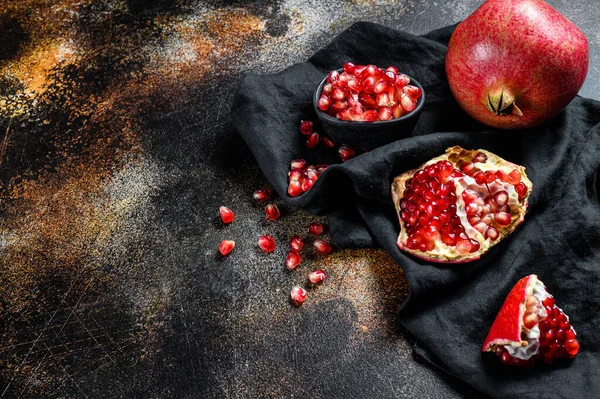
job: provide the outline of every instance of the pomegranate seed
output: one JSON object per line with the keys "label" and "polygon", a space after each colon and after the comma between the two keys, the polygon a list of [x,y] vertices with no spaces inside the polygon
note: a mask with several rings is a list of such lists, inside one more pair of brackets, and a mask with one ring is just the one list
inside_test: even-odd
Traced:
{"label": "pomegranate seed", "polygon": [[384,78],[387,83],[390,87],[395,89],[394,85],[393,87],[396,77],[396,73],[392,71],[386,70],[385,75],[384,73]]}
{"label": "pomegranate seed", "polygon": [[524,198],[527,192],[527,188],[524,183],[521,182],[514,187],[518,195],[520,201]]}
{"label": "pomegranate seed", "polygon": [[327,83],[323,86],[322,93],[329,95],[331,94],[332,89],[332,85],[331,83]]}
{"label": "pomegranate seed", "polygon": [[333,71],[332,71],[328,74],[327,81],[328,82],[332,83],[338,80],[339,76],[339,72],[335,70]]}
{"label": "pomegranate seed", "polygon": [[301,186],[303,193],[311,189],[314,184],[315,180],[307,178],[303,178],[301,181]]}
{"label": "pomegranate seed", "polygon": [[333,112],[338,113],[342,111],[347,108],[348,108],[348,102],[346,101],[336,101],[331,105],[330,110]]}
{"label": "pomegranate seed", "polygon": [[235,246],[235,242],[231,240],[223,240],[220,244],[219,248],[219,252],[224,256],[228,255],[233,249]]}
{"label": "pomegranate seed", "polygon": [[295,197],[303,193],[300,181],[296,180],[292,180],[289,184],[288,189],[288,193],[290,196]]}
{"label": "pomegranate seed", "polygon": [[350,75],[344,72],[345,73],[340,74],[340,75],[337,82],[336,82],[338,85],[338,87],[346,87],[348,82],[352,75]]}
{"label": "pomegranate seed", "polygon": [[361,92],[363,90],[363,86],[360,81],[359,79],[350,79],[347,85],[349,89],[357,93]]}
{"label": "pomegranate seed", "polygon": [[320,283],[321,282],[326,278],[326,274],[323,270],[319,269],[311,272],[307,275],[311,283],[316,284]]}
{"label": "pomegranate seed", "polygon": [[555,299],[552,297],[548,297],[543,301],[543,305],[547,307],[553,307],[555,304]]}
{"label": "pomegranate seed", "polygon": [[300,252],[303,248],[304,244],[302,238],[296,235],[291,237],[290,242],[290,250],[294,252]]}
{"label": "pomegranate seed", "polygon": [[380,107],[387,107],[390,103],[390,99],[388,93],[384,92],[382,93],[377,94],[376,99],[377,105]]}
{"label": "pomegranate seed", "polygon": [[384,121],[391,119],[392,115],[392,108],[388,107],[380,107],[379,110],[378,117],[379,115],[379,120]]}
{"label": "pomegranate seed", "polygon": [[323,224],[316,223],[312,223],[309,227],[308,232],[309,234],[317,236],[322,234],[324,230],[324,228]]}
{"label": "pomegranate seed", "polygon": [[264,251],[268,253],[272,252],[275,250],[276,246],[275,240],[271,236],[267,235],[264,235],[258,238],[258,246]]}
{"label": "pomegranate seed", "polygon": [[306,160],[302,159],[296,159],[291,161],[290,169],[303,169],[305,168],[307,164]]}
{"label": "pomegranate seed", "polygon": [[507,192],[505,191],[500,191],[496,193],[495,193],[493,199],[494,197],[494,201],[500,206],[502,206],[504,205],[508,202],[509,196]]}
{"label": "pomegranate seed", "polygon": [[348,110],[350,114],[354,120],[360,120],[360,118],[362,115],[364,111],[362,106],[359,104],[355,104],[355,105],[349,108]]}
{"label": "pomegranate seed", "polygon": [[327,242],[323,240],[319,239],[314,239],[316,240],[312,243],[315,249],[319,254],[324,255],[330,253],[332,249],[330,244]]}
{"label": "pomegranate seed", "polygon": [[374,77],[370,76],[372,77],[367,77],[363,82],[363,92],[367,94],[373,94],[374,92],[374,87],[376,82]]}
{"label": "pomegranate seed", "polygon": [[325,95],[321,95],[321,96],[318,102],[318,108],[323,111],[324,111],[328,110],[332,103],[331,99],[329,96]]}
{"label": "pomegranate seed", "polygon": [[486,183],[489,184],[493,183],[495,179],[495,173],[491,171],[486,171],[485,174]]}
{"label": "pomegranate seed", "polygon": [[321,137],[321,143],[324,147],[328,148],[332,148],[335,146],[335,142],[330,138],[327,136],[323,134]]}
{"label": "pomegranate seed", "polygon": [[421,89],[415,86],[409,85],[407,85],[402,88],[402,90],[409,98],[415,102],[417,102],[418,98],[420,98],[422,91]]}
{"label": "pomegranate seed", "polygon": [[406,95],[403,94],[401,97],[401,104],[404,109],[408,112],[410,112],[414,110],[416,106],[414,102]]}
{"label": "pomegranate seed", "polygon": [[295,180],[300,182],[303,176],[303,169],[294,169],[289,172],[288,173],[288,181],[290,182]]}
{"label": "pomegranate seed", "polygon": [[377,107],[377,103],[374,96],[363,92],[359,94],[358,99],[363,106],[364,107],[369,109],[373,109]]}
{"label": "pomegranate seed", "polygon": [[457,242],[456,247],[457,251],[462,254],[466,254],[470,252],[472,246],[471,242],[467,239],[464,239]]}
{"label": "pomegranate seed", "polygon": [[234,219],[234,213],[228,208],[222,205],[219,209],[220,216],[223,222],[227,224],[231,223]]}
{"label": "pomegranate seed", "polygon": [[349,109],[345,109],[336,116],[337,117],[340,119],[347,121],[351,121],[354,120],[354,117],[350,114]]}
{"label": "pomegranate seed", "polygon": [[481,152],[479,152],[474,158],[472,162],[474,162],[485,163],[487,160],[487,156],[485,153]]}
{"label": "pomegranate seed", "polygon": [[404,113],[404,110],[400,104],[396,104],[392,109],[392,114],[395,119],[397,119],[401,117]]}
{"label": "pomegranate seed", "polygon": [[370,64],[363,70],[360,77],[364,79],[368,78],[369,77],[374,77],[376,76],[379,69],[377,66]]}
{"label": "pomegranate seed", "polygon": [[521,179],[521,175],[519,171],[515,169],[508,174],[507,182],[513,185],[516,185],[520,183]]}
{"label": "pomegranate seed", "polygon": [[395,75],[397,75],[399,72],[398,68],[394,66],[390,66],[386,68],[386,72],[391,72]]}
{"label": "pomegranate seed", "polygon": [[273,204],[268,204],[265,208],[265,212],[268,219],[273,220],[277,220],[280,216],[280,212],[277,206]]}
{"label": "pomegranate seed", "polygon": [[529,312],[530,313],[526,313],[523,317],[523,321],[524,325],[527,329],[531,329],[532,328],[538,323],[539,319],[537,314]]}
{"label": "pomegranate seed", "polygon": [[478,251],[480,247],[480,243],[476,240],[474,239],[470,239],[471,247],[470,252],[473,253]]}
{"label": "pomegranate seed", "polygon": [[394,83],[397,89],[401,90],[402,89],[407,85],[410,83],[410,79],[407,75],[403,74],[395,74],[397,75]]}
{"label": "pomegranate seed", "polygon": [[366,66],[362,65],[356,65],[354,69],[354,76],[361,78],[363,72],[366,68]]}
{"label": "pomegranate seed", "polygon": [[300,125],[300,132],[305,135],[309,135],[312,134],[313,130],[313,123],[309,121],[303,120],[301,120]]}
{"label": "pomegranate seed", "polygon": [[260,203],[270,199],[272,194],[271,195],[271,190],[267,188],[263,188],[265,189],[261,189],[254,191],[253,196],[254,200]]}
{"label": "pomegranate seed", "polygon": [[500,180],[502,182],[507,182],[508,180],[508,175],[502,171],[499,170],[495,172],[496,179]]}
{"label": "pomegranate seed", "polygon": [[285,262],[286,266],[289,270],[293,270],[295,268],[301,263],[302,259],[300,255],[296,252],[290,251],[287,256]]}
{"label": "pomegranate seed", "polygon": [[342,161],[347,161],[355,156],[355,151],[350,148],[345,146],[341,146],[338,150],[338,153]]}
{"label": "pomegranate seed", "polygon": [[332,90],[331,98],[334,100],[341,101],[345,99],[346,97],[345,93],[344,92],[341,88],[337,88],[337,87]]}
{"label": "pomegranate seed", "polygon": [[350,62],[346,62],[343,67],[344,72],[348,73],[349,74],[354,74],[355,70],[355,66],[354,64]]}
{"label": "pomegranate seed", "polygon": [[500,226],[507,226],[511,223],[512,219],[511,215],[505,212],[499,212],[495,214],[494,219]]}
{"label": "pomegranate seed", "polygon": [[307,297],[307,293],[305,289],[299,286],[294,286],[292,289],[290,294],[292,302],[297,306],[300,306],[305,301]]}
{"label": "pomegranate seed", "polygon": [[378,120],[379,115],[377,111],[375,110],[368,110],[364,112],[361,117],[361,120],[367,122],[373,122]]}
{"label": "pomegranate seed", "polygon": [[319,142],[319,137],[318,133],[312,133],[308,138],[306,142],[306,147],[309,148],[314,148]]}
{"label": "pomegranate seed", "polygon": [[492,227],[489,227],[487,230],[487,236],[491,241],[495,241],[499,236],[499,232],[496,228]]}
{"label": "pomegranate seed", "polygon": [[564,347],[567,353],[572,356],[576,355],[579,351],[580,347],[580,345],[577,340],[573,339],[572,339],[565,342]]}
{"label": "pomegranate seed", "polygon": [[383,79],[380,79],[374,86],[374,93],[377,94],[381,93],[387,90],[388,88],[389,87],[387,82]]}

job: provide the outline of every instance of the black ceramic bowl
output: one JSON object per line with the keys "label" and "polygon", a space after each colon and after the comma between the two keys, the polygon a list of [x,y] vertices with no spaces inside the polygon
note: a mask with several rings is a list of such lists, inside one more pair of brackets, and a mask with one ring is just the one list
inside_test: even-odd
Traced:
{"label": "black ceramic bowl", "polygon": [[346,121],[335,118],[322,111],[318,107],[318,102],[323,87],[326,82],[327,76],[322,80],[315,92],[313,98],[313,105],[322,127],[328,135],[338,143],[350,146],[352,148],[370,150],[383,145],[390,143],[407,136],[414,128],[419,118],[425,99],[425,93],[422,86],[413,78],[409,76],[410,80],[410,84],[420,88],[422,92],[415,109],[411,112],[402,116],[399,118],[386,121],[364,122],[360,121]]}

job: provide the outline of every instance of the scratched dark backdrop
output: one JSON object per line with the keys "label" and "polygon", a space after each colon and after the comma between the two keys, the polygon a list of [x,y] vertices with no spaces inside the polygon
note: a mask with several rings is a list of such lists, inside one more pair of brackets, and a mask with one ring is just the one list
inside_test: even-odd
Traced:
{"label": "scratched dark backdrop", "polygon": [[[273,72],[303,60],[356,20],[374,21],[417,34],[461,20],[481,1],[302,1],[82,0],[0,0],[0,397],[215,397],[238,398],[275,397],[456,397],[476,395],[471,389],[444,376],[411,355],[414,340],[397,326],[396,309],[409,293],[402,271],[385,252],[373,250],[339,250],[324,259],[308,251],[300,270],[290,274],[283,265],[288,238],[293,234],[304,234],[309,223],[320,219],[275,200],[283,212],[280,221],[265,223],[262,207],[253,203],[252,191],[267,184],[247,148],[233,130],[228,109],[236,86],[243,71]],[[582,0],[550,1],[584,30],[593,49],[590,72],[582,94],[598,98],[600,55],[599,9]],[[325,268],[331,277],[324,285],[309,292],[309,301],[299,310],[287,301],[291,286],[304,281],[308,269]],[[256,237],[270,232],[280,244],[275,252],[267,256],[256,250]],[[217,217],[219,205],[228,205],[238,216],[233,224],[223,228]],[[238,244],[226,260],[216,255],[217,244],[226,237]]]}

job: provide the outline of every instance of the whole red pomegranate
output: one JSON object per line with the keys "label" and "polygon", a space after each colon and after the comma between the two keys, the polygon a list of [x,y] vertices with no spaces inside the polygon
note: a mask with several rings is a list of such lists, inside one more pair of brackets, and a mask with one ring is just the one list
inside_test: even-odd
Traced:
{"label": "whole red pomegranate", "polygon": [[450,39],[446,59],[446,70],[450,87],[457,102],[472,117],[489,126],[510,129],[529,127],[541,124],[558,114],[577,94],[583,83],[588,70],[589,58],[588,44],[585,36],[574,24],[543,0],[488,0],[461,23],[457,27]]}

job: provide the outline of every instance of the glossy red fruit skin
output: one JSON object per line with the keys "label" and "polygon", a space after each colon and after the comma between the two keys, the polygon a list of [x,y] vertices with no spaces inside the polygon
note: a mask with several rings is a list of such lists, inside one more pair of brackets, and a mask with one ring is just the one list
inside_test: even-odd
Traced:
{"label": "glossy red fruit skin", "polygon": [[[453,95],[461,107],[472,117],[489,126],[510,129],[538,126],[556,115],[573,99],[583,84],[589,65],[589,52],[587,38],[574,24],[542,0],[488,0],[456,27],[450,39],[446,59],[446,72]],[[505,106],[508,98],[513,98],[522,115],[513,108],[498,112],[493,111],[488,100],[488,92],[493,104],[498,104],[502,92]],[[556,88],[560,81],[560,89]]]}

